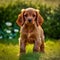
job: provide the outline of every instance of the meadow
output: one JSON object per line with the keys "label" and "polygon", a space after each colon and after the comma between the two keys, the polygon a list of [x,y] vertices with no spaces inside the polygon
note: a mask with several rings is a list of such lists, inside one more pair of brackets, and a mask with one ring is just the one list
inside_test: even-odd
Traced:
{"label": "meadow", "polygon": [[45,53],[40,53],[42,52],[38,53],[38,52],[33,53],[33,49],[32,51],[33,47],[33,45],[28,44],[26,47],[26,53],[25,54],[23,53],[22,55],[21,53],[19,57],[18,53],[19,55],[19,47],[18,43],[13,43],[12,45],[12,42],[8,43],[2,42],[4,43],[0,43],[0,60],[60,60],[60,40],[56,40],[48,39],[47,40],[45,43]]}

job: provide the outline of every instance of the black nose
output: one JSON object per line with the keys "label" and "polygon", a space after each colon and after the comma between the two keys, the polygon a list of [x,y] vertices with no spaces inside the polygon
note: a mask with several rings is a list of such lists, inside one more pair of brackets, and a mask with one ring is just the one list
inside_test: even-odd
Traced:
{"label": "black nose", "polygon": [[33,19],[28,19],[29,22],[33,21],[31,20]]}

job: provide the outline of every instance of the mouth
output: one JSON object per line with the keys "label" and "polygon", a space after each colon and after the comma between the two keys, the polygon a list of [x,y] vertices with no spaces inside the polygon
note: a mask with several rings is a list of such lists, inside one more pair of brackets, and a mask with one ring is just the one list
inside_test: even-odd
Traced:
{"label": "mouth", "polygon": [[27,22],[27,25],[31,25],[30,26],[34,25],[34,22]]}
{"label": "mouth", "polygon": [[33,27],[35,25],[32,23],[27,22],[27,23],[24,24],[28,27],[27,28],[29,27]]}

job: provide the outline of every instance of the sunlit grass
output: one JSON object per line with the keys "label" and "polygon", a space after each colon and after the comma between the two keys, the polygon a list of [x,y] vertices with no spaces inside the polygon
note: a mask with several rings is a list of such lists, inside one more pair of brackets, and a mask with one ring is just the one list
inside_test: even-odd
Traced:
{"label": "sunlit grass", "polygon": [[60,60],[60,40],[47,40],[45,43],[45,53],[33,53],[32,48],[33,50],[33,45],[28,44],[26,47],[26,54],[22,54],[19,56],[18,57],[19,49],[19,45],[17,44],[11,44],[13,43],[8,44],[0,43],[0,60],[20,60],[18,59],[23,60]]}
{"label": "sunlit grass", "polygon": [[14,45],[10,44],[9,45],[5,44],[0,44],[0,60],[18,60],[17,55],[18,51],[19,53],[19,49],[18,45]]}
{"label": "sunlit grass", "polygon": [[[48,6],[55,7],[59,6],[57,5],[60,4],[59,0],[38,0],[38,3],[37,1],[37,0],[1,0],[0,3],[0,8],[2,6],[6,7],[10,4],[13,5],[17,3],[21,2],[29,4],[30,3],[35,4],[40,4],[45,5],[46,4]],[[37,2],[37,3],[36,3],[36,2]]]}

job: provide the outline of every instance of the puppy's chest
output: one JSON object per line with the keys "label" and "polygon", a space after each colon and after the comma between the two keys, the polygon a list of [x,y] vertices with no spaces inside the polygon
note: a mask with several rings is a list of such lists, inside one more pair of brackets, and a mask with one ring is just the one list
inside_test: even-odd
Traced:
{"label": "puppy's chest", "polygon": [[24,38],[26,42],[33,43],[37,38],[36,39],[36,34],[32,32],[30,34],[30,32],[26,34],[25,34]]}
{"label": "puppy's chest", "polygon": [[23,30],[25,31],[21,33],[21,38],[23,38],[30,41],[32,40],[36,40],[37,38],[36,34],[37,36],[37,31],[35,30],[30,30],[32,29],[29,30],[25,29],[27,30]]}
{"label": "puppy's chest", "polygon": [[27,39],[28,39],[37,37],[36,36],[34,32],[27,32],[24,34],[22,35],[27,37]]}

